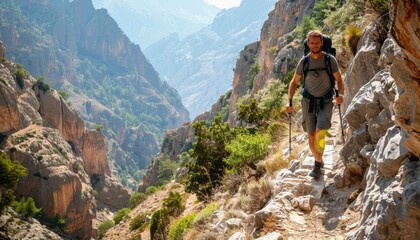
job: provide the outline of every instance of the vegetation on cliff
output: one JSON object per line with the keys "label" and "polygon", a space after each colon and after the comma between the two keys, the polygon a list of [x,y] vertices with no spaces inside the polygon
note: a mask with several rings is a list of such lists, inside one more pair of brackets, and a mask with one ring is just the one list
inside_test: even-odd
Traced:
{"label": "vegetation on cliff", "polygon": [[15,197],[14,193],[12,189],[18,182],[20,178],[27,175],[27,170],[20,164],[16,161],[10,160],[9,156],[6,153],[0,152],[0,216],[4,211],[6,207],[7,207],[14,201]]}

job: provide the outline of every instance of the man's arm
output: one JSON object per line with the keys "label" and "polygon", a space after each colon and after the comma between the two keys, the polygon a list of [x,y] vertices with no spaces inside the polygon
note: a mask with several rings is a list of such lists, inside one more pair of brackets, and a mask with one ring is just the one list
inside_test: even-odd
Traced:
{"label": "man's arm", "polygon": [[[297,87],[302,76],[295,73],[292,80],[291,81],[289,85],[288,95],[288,99],[291,100],[292,100]],[[286,111],[289,113],[290,113],[294,110],[293,109],[290,103],[292,102],[290,100],[286,107]]]}
{"label": "man's arm", "polygon": [[333,73],[333,75],[335,79],[337,82],[337,84],[339,95],[336,99],[336,103],[340,105],[342,103],[343,99],[344,91],[345,91],[342,76],[340,71],[336,71],[338,72]]}

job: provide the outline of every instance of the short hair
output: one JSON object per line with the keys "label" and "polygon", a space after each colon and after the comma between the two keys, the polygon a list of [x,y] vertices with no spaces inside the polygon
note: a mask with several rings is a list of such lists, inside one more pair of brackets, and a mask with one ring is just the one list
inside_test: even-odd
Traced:
{"label": "short hair", "polygon": [[308,42],[310,39],[308,38],[313,37],[320,37],[322,42],[323,38],[321,37],[323,36],[322,32],[318,30],[313,30],[309,32],[308,31],[307,37],[306,35]]}

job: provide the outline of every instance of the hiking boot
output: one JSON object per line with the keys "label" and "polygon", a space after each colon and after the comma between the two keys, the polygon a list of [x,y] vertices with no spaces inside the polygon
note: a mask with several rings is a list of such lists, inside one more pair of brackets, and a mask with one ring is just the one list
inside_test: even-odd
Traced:
{"label": "hiking boot", "polygon": [[323,164],[316,161],[315,162],[314,168],[309,174],[309,176],[315,178],[313,179],[318,179],[320,177],[321,173],[321,169],[323,166]]}

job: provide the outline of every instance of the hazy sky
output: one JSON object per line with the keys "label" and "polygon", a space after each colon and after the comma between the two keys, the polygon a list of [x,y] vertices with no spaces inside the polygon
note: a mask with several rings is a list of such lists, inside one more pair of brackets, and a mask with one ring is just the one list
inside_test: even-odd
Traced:
{"label": "hazy sky", "polygon": [[226,9],[229,8],[237,6],[239,6],[242,0],[205,0],[206,2],[216,6],[221,9],[226,8]]}

